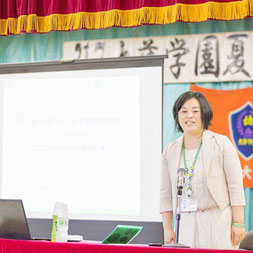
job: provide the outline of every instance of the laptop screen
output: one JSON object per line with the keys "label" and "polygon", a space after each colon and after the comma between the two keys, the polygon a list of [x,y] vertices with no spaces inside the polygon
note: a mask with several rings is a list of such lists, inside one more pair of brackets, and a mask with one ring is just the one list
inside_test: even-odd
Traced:
{"label": "laptop screen", "polygon": [[26,217],[23,205],[22,200],[14,200],[0,199],[0,238],[13,239],[18,239],[29,240],[32,238],[31,237]]}

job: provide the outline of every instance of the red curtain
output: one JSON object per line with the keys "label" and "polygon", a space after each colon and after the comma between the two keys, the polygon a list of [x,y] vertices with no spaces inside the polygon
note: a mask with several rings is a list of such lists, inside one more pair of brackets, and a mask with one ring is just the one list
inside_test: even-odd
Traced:
{"label": "red curtain", "polygon": [[228,20],[240,19],[253,16],[253,0],[0,0],[0,35],[17,34],[24,32],[30,33],[33,32],[43,33],[55,30],[64,31],[82,29],[100,29],[114,26],[125,27],[131,27],[146,24],[166,24],[178,21],[191,22],[201,22],[209,19]]}

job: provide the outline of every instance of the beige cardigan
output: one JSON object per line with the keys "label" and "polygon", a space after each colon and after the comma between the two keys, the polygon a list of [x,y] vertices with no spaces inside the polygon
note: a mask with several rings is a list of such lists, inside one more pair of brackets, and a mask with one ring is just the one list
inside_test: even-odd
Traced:
{"label": "beige cardigan", "polygon": [[[208,130],[203,131],[202,143],[203,167],[208,189],[213,198],[216,202],[218,206],[222,209],[229,205],[234,206],[245,206],[245,200],[243,187],[242,170],[238,155],[233,145],[227,137]],[[177,198],[177,172],[180,162],[180,156],[182,151],[183,135],[180,138],[167,145],[162,156],[160,198],[160,213],[168,211],[172,211],[175,213]]]}

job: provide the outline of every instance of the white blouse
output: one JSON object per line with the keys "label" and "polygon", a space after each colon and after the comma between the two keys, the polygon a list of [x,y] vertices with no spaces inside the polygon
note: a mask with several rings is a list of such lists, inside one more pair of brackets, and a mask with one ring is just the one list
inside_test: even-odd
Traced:
{"label": "white blouse", "polygon": [[[212,197],[207,187],[206,179],[206,175],[204,175],[203,163],[202,158],[202,148],[201,148],[196,162],[193,176],[191,181],[192,189],[192,198],[194,198],[198,200],[198,210],[208,209],[210,208],[217,207],[216,203]],[[185,149],[186,163],[187,167],[190,168],[193,164],[198,148],[197,149],[189,150]],[[189,180],[187,175],[185,178],[185,185],[183,189],[183,192],[182,197],[185,198],[187,197],[187,191],[186,193],[187,185],[187,184]],[[183,154],[181,154],[180,163],[180,168],[184,168],[184,161]]]}

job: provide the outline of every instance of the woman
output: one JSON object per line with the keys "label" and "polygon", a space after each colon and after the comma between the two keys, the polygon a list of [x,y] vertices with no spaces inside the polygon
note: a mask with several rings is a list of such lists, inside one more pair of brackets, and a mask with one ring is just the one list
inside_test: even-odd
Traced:
{"label": "woman", "polygon": [[176,128],[184,134],[175,141],[167,145],[162,156],[161,182],[160,197],[160,211],[162,215],[165,239],[165,243],[170,244],[175,239],[175,234],[172,228],[172,218],[175,214],[177,202],[177,172],[179,168],[185,168],[186,172],[180,208],[181,215],[179,237],[179,243],[192,247],[199,248],[226,248],[231,249],[242,240],[245,232],[244,225],[244,208],[245,202],[242,177],[242,171],[239,159],[234,147],[227,137],[208,130],[213,116],[212,110],[204,95],[198,92],[189,91],[181,95],[176,101],[173,108],[173,114]]}

